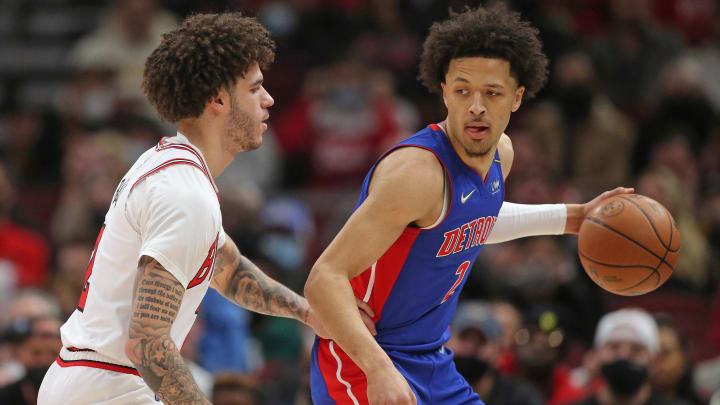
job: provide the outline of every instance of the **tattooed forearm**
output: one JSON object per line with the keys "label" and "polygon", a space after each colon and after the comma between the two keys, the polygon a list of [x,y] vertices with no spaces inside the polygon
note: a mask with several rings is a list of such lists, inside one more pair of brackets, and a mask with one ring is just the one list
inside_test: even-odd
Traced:
{"label": "tattooed forearm", "polygon": [[205,404],[209,403],[198,388],[173,341],[169,336],[170,330],[179,310],[184,292],[183,286],[155,260],[144,255],[139,262],[134,288],[132,317],[130,322],[129,339],[126,345],[126,353],[148,385],[165,404]]}
{"label": "tattooed forearm", "polygon": [[229,238],[218,254],[216,261],[213,287],[226,297],[241,306],[259,313],[294,318],[307,324],[309,312],[309,305],[305,299],[286,287],[269,277],[249,260],[241,255],[234,243]]}

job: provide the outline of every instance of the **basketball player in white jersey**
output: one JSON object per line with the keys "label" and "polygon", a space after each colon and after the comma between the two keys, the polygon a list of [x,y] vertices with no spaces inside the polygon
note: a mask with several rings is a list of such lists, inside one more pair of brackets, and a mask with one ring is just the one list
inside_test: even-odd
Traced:
{"label": "basketball player in white jersey", "polygon": [[38,400],[39,405],[113,404],[209,404],[197,386],[179,352],[192,325],[208,287],[212,287],[237,304],[257,312],[293,318],[312,326],[318,334],[326,334],[304,299],[267,276],[240,253],[234,242],[223,232],[219,199],[213,178],[219,175],[238,153],[260,147],[269,108],[275,102],[263,87],[262,70],[274,60],[274,44],[267,31],[254,20],[234,13],[193,15],[180,28],[167,34],[146,62],[143,88],[163,120],[179,123],[177,136],[163,139],[139,158],[117,187],[89,263],[78,307],[61,329],[63,348],[42,382]]}

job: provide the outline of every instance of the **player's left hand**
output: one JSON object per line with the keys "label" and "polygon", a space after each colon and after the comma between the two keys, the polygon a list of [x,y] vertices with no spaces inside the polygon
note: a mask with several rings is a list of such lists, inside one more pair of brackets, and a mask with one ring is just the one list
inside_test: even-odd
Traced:
{"label": "player's left hand", "polygon": [[604,200],[617,195],[634,193],[634,188],[618,187],[614,189],[604,192],[592,200],[584,204],[567,204],[567,218],[566,222],[565,233],[574,234],[578,234],[581,225],[585,217]]}
{"label": "player's left hand", "polygon": [[[369,331],[374,337],[377,333],[373,320],[375,314],[370,305],[356,297],[356,302],[363,322]],[[320,337],[326,339],[331,339],[330,335],[320,320],[315,315],[314,311],[311,309],[308,315],[307,323],[315,332]]]}

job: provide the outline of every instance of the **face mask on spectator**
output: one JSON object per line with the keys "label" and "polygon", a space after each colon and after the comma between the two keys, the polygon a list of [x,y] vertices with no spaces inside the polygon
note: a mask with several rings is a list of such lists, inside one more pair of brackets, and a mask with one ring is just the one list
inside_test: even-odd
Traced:
{"label": "face mask on spectator", "polygon": [[39,391],[42,381],[49,367],[41,366],[37,366],[39,367],[34,367],[27,370],[25,375],[24,380],[30,382],[35,389]]}
{"label": "face mask on spectator", "polygon": [[648,371],[647,367],[642,366],[626,359],[620,359],[604,364],[601,369],[603,375],[612,391],[619,396],[625,397],[629,397],[636,393],[642,385],[647,381],[648,375]]}

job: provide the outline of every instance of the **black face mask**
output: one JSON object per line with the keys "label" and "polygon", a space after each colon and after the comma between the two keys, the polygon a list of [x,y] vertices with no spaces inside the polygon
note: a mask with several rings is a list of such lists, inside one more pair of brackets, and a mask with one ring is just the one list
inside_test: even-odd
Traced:
{"label": "black face mask", "polygon": [[38,391],[45,375],[49,367],[34,367],[27,370],[23,380],[31,383],[34,388]]}
{"label": "black face mask", "polygon": [[493,366],[485,360],[472,357],[462,356],[454,358],[455,365],[458,372],[471,384],[472,384],[487,374],[494,372]]}
{"label": "black face mask", "polygon": [[571,121],[582,121],[588,118],[591,112],[592,104],[594,93],[593,89],[589,87],[580,85],[574,85],[557,90],[555,96],[565,116],[565,118]]}
{"label": "black face mask", "polygon": [[643,383],[645,383],[648,377],[648,368],[625,359],[621,359],[602,365],[601,371],[607,382],[611,390],[617,395],[623,397],[629,397],[638,392]]}
{"label": "black face mask", "polygon": [[552,379],[555,366],[555,363],[538,363],[536,364],[528,364],[523,366],[525,373],[525,377],[530,380],[538,383],[542,383]]}

